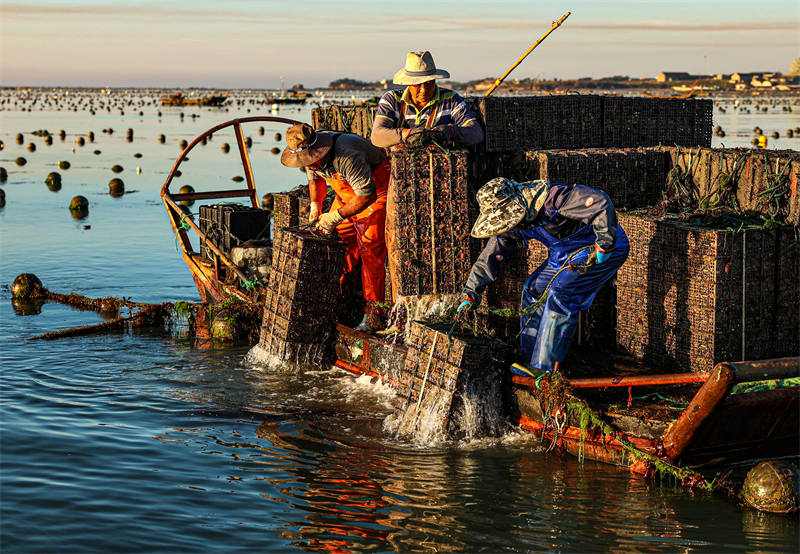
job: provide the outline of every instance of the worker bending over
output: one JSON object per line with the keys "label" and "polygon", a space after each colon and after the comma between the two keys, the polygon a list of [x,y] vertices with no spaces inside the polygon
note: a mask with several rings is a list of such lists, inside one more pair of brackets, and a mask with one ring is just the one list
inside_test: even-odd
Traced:
{"label": "worker bending over", "polygon": [[[604,192],[587,186],[550,183],[540,180],[520,183],[501,177],[490,181],[477,192],[480,214],[471,232],[474,238],[490,238],[472,269],[463,291],[464,297],[457,310],[469,309],[478,302],[485,287],[496,280],[501,265],[519,241],[538,240],[551,250],[549,258],[528,277],[523,288],[520,311],[520,346],[525,363],[540,370],[551,371],[565,358],[577,328],[579,311],[589,308],[602,285],[614,276],[628,256],[629,246],[627,236],[619,224],[613,204]],[[511,366],[515,373],[530,375],[516,366]]]}
{"label": "worker bending over", "polygon": [[[385,225],[387,192],[390,176],[389,163],[383,150],[372,145],[365,139],[353,134],[313,130],[308,124],[295,124],[286,133],[287,148],[282,152],[281,163],[289,167],[305,167],[309,183],[310,205],[309,221],[315,221],[318,228],[329,235],[335,231],[347,245],[343,281],[346,274],[352,272],[360,257],[362,264],[362,283],[365,305],[365,315],[357,330],[369,333],[382,328],[380,303],[385,299]],[[337,195],[329,212],[320,214],[322,204],[328,185]]]}

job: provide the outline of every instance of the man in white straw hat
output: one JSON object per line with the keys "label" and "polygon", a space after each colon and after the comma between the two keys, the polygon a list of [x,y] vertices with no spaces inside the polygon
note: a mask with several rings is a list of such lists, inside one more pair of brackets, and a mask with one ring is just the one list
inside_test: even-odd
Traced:
{"label": "man in white straw hat", "polygon": [[[396,72],[393,80],[395,84],[406,85],[406,89],[386,92],[379,102],[371,134],[371,142],[376,146],[387,148],[392,147],[421,145],[435,141],[441,145],[452,143],[472,145],[482,142],[484,135],[483,130],[462,98],[455,92],[436,85],[435,79],[449,78],[449,73],[436,67],[430,51],[408,52],[405,67]],[[393,293],[396,297],[399,267],[393,231],[395,224],[394,194],[390,185],[386,209],[386,242]]]}
{"label": "man in white straw hat", "polygon": [[473,266],[463,291],[464,297],[457,310],[462,311],[480,302],[482,290],[497,278],[503,260],[511,254],[517,243],[535,238],[550,249],[549,259],[542,263],[528,278],[523,287],[520,310],[520,348],[527,367],[515,364],[510,368],[512,372],[521,375],[533,376],[542,371],[553,371],[565,358],[577,328],[579,311],[588,309],[602,285],[611,279],[628,257],[629,243],[625,232],[618,222],[615,208],[605,192],[582,185],[566,185],[539,180],[519,183],[499,176],[489,182],[476,193],[480,214],[471,232],[472,237],[489,239],[484,249]]}
{"label": "man in white straw hat", "polygon": [[406,85],[404,90],[386,92],[379,102],[371,135],[372,144],[381,147],[390,147],[398,144],[417,141],[426,134],[444,142],[453,142],[464,145],[473,145],[482,141],[484,136],[483,130],[462,98],[455,92],[436,85],[435,80],[451,77],[447,71],[437,68],[429,51],[407,53],[406,66],[395,73],[393,84]]}

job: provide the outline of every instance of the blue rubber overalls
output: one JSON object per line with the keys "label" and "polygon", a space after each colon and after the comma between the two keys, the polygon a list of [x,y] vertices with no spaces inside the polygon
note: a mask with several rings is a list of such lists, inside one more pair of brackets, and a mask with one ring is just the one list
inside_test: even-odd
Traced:
{"label": "blue rubber overalls", "polygon": [[589,308],[602,285],[613,277],[627,258],[629,251],[628,239],[621,225],[617,225],[615,248],[603,263],[592,265],[583,273],[566,269],[555,277],[543,306],[533,312],[529,309],[538,299],[561,268],[570,264],[584,264],[594,248],[596,237],[592,226],[588,224],[566,238],[558,239],[539,226],[529,229],[519,229],[525,239],[537,239],[550,249],[549,259],[539,266],[524,284],[521,300],[520,343],[523,356],[530,366],[549,371],[554,369],[556,362],[562,362],[568,352],[577,327],[579,312]]}

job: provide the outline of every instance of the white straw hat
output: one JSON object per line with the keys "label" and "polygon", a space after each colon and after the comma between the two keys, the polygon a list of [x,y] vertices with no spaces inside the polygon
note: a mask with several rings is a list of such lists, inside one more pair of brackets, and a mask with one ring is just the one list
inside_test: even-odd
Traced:
{"label": "white straw hat", "polygon": [[429,51],[420,51],[416,52],[408,52],[405,67],[397,72],[394,76],[393,83],[400,85],[416,85],[433,79],[450,77],[449,72],[436,68],[433,58]]}

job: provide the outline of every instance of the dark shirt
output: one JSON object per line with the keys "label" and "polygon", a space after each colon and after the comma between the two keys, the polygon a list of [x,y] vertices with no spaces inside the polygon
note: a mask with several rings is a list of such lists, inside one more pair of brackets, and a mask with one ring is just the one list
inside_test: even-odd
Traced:
{"label": "dark shirt", "polygon": [[472,145],[481,142],[484,136],[483,130],[476,120],[473,114],[461,96],[451,90],[437,86],[433,98],[419,111],[410,99],[408,89],[401,91],[390,91],[384,94],[379,102],[370,138],[373,144],[380,147],[389,147],[401,142],[401,129],[414,129],[420,127],[430,128],[444,125],[453,124],[455,131],[455,142],[466,145]]}

